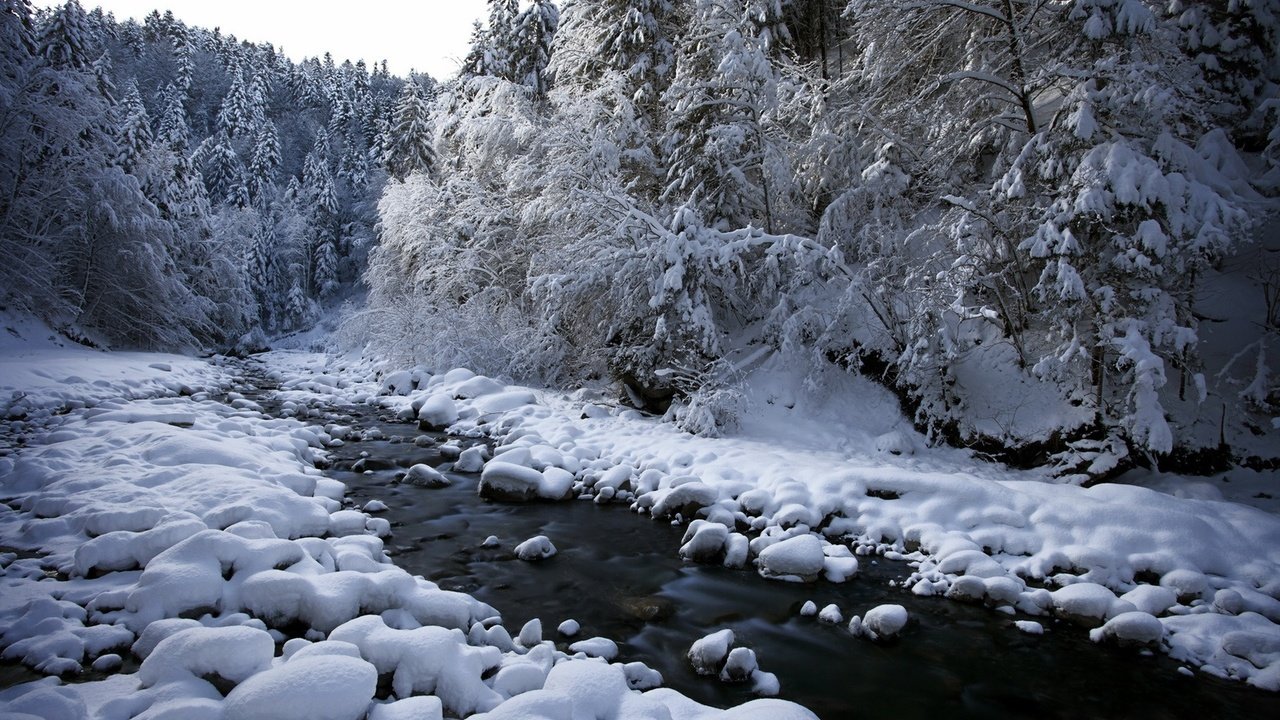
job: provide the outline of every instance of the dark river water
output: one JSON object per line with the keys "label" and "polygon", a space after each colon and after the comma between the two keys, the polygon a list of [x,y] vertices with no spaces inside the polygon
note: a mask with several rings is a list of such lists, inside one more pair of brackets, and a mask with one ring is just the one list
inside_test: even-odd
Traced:
{"label": "dark river water", "polygon": [[[414,463],[446,463],[436,449],[415,446],[416,428],[365,416],[356,424],[406,438],[404,442],[377,440],[348,443],[334,453],[333,477],[347,483],[358,506],[375,497],[387,503],[394,536],[387,543],[396,563],[449,589],[464,591],[496,607],[513,637],[527,620],[540,617],[546,638],[568,645],[554,630],[563,619],[576,619],[583,628],[574,640],[600,635],[618,642],[621,662],[639,660],[662,673],[666,685],[704,703],[725,706],[751,700],[750,688],[696,675],[684,657],[690,645],[704,634],[727,627],[734,630],[738,645],[754,649],[762,669],[778,675],[782,698],[802,703],[824,719],[958,717],[987,718],[1280,718],[1280,696],[1206,676],[1185,677],[1170,658],[1091,643],[1084,628],[1039,617],[1048,632],[1036,637],[1014,629],[1011,616],[938,598],[918,598],[888,583],[912,572],[907,563],[861,558],[861,574],[845,584],[802,585],[763,580],[753,572],[685,563],[675,554],[684,530],[614,506],[601,507],[584,501],[511,505],[483,501],[476,494],[477,475],[446,473],[454,482],[449,488],[431,489],[394,483],[395,475]],[[903,604],[913,621],[896,642],[877,644],[851,636],[842,625],[832,626],[798,615],[805,600],[837,604],[847,618],[884,602]],[[511,548],[538,533],[550,537],[559,554],[538,564],[517,560]],[[360,475],[347,469],[360,452],[368,452],[376,471]],[[498,548],[479,547],[490,534],[500,539]]]}

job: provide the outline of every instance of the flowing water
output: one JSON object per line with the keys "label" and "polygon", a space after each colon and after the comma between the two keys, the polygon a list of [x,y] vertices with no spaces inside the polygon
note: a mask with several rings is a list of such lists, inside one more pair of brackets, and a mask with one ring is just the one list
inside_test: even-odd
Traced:
{"label": "flowing water", "polygon": [[[415,446],[416,428],[375,418],[367,409],[347,408],[357,427],[376,427],[386,436],[404,436],[402,443],[384,439],[349,443],[335,452],[332,476],[346,483],[358,505],[374,497],[388,503],[393,532],[387,547],[398,565],[450,589],[466,592],[496,607],[513,636],[531,618],[541,618],[545,636],[564,648],[572,640],[558,636],[556,625],[571,617],[583,625],[575,640],[600,635],[618,642],[621,662],[639,660],[662,673],[666,685],[702,702],[722,706],[751,700],[750,688],[696,675],[684,657],[690,645],[703,635],[726,627],[734,630],[738,645],[754,649],[762,669],[779,676],[783,698],[804,704],[824,719],[952,716],[979,718],[1217,718],[1280,717],[1280,696],[1206,676],[1184,677],[1167,656],[1093,644],[1082,627],[1038,617],[1048,632],[1038,637],[1015,630],[1010,616],[938,598],[919,598],[889,583],[912,572],[906,563],[861,557],[861,573],[848,583],[803,585],[766,581],[750,571],[684,563],[676,554],[683,530],[616,507],[581,501],[512,505],[484,501],[476,495],[477,474],[446,473],[454,484],[437,490],[395,483],[395,476],[414,463],[445,463],[436,448]],[[845,628],[798,616],[805,600],[837,604],[848,618],[882,603],[903,604],[913,621],[898,640],[883,645],[852,637]],[[548,536],[559,550],[552,559],[534,563],[515,559],[512,548],[538,533]],[[374,471],[355,474],[348,469],[363,451]],[[501,542],[493,550],[479,547],[492,534]]]}

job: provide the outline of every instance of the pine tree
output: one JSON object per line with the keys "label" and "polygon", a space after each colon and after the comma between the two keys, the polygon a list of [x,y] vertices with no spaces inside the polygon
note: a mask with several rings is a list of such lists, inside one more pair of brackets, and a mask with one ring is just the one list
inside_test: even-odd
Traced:
{"label": "pine tree", "polygon": [[132,173],[143,161],[150,151],[153,141],[149,116],[135,83],[131,81],[126,87],[126,92],[117,113],[122,116],[116,142],[118,149],[116,160],[125,171]]}
{"label": "pine tree", "polygon": [[516,57],[520,43],[518,30],[519,6],[517,0],[488,0],[490,9],[486,37],[483,68],[479,74],[497,77],[511,81],[517,80]]}
{"label": "pine tree", "polygon": [[161,93],[162,111],[155,139],[176,151],[185,153],[187,148],[190,135],[186,110],[183,103],[183,96],[180,90],[172,84],[168,84]]}
{"label": "pine tree", "polygon": [[552,56],[553,40],[559,25],[559,10],[551,0],[534,0],[518,18],[516,28],[516,46],[512,64],[515,80],[531,88],[536,98],[545,98],[552,84],[552,79],[547,71]]}
{"label": "pine tree", "polygon": [[89,67],[93,59],[92,48],[94,44],[87,18],[78,0],[69,0],[65,4],[53,11],[41,33],[39,45],[39,54],[51,67],[78,69]]}
{"label": "pine tree", "polygon": [[265,197],[274,185],[276,172],[281,163],[281,150],[275,124],[265,119],[259,126],[252,151],[248,170],[247,187],[251,199],[256,201]]}
{"label": "pine tree", "polygon": [[417,83],[408,81],[403,90],[387,135],[386,146],[382,156],[382,163],[392,177],[402,181],[415,171],[430,175],[434,169],[435,157],[431,140],[431,126],[427,104]]}

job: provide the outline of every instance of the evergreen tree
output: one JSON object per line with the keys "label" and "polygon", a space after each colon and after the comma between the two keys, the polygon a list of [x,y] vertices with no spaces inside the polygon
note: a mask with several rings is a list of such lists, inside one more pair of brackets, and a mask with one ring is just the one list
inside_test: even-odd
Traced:
{"label": "evergreen tree", "polygon": [[553,80],[547,70],[552,54],[554,37],[559,25],[559,10],[551,0],[533,0],[532,4],[517,18],[516,33],[517,42],[512,63],[515,80],[531,88],[536,98],[545,98]]}
{"label": "evergreen tree", "polygon": [[65,4],[54,10],[42,30],[39,43],[39,54],[52,67],[62,69],[80,69],[89,67],[96,56],[92,51],[95,44],[87,18],[78,0],[69,0]]}
{"label": "evergreen tree", "polygon": [[431,140],[431,126],[427,104],[417,83],[408,81],[404,87],[391,124],[386,135],[386,145],[382,155],[382,163],[392,177],[403,180],[414,171],[429,174],[434,170],[435,158]]}
{"label": "evergreen tree", "polygon": [[122,118],[118,126],[116,162],[127,172],[134,172],[150,152],[153,141],[150,120],[135,83],[130,82],[126,89],[125,95],[117,112]]}

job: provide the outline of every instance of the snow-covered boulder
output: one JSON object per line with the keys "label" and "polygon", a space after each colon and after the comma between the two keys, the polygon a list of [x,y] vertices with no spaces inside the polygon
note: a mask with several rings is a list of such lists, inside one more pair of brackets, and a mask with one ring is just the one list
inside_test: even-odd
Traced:
{"label": "snow-covered boulder", "polygon": [[555,555],[557,551],[555,547],[545,535],[538,535],[523,542],[516,546],[515,553],[519,559],[527,561],[535,561],[547,559]]}
{"label": "snow-covered boulder", "polygon": [[607,661],[611,661],[617,656],[619,651],[615,642],[607,638],[599,637],[594,637],[572,643],[569,647],[570,653],[582,653],[590,657],[602,658]]}
{"label": "snow-covered boulder", "polygon": [[897,636],[906,625],[909,619],[908,611],[902,606],[897,604],[883,604],[869,610],[864,617],[854,616],[849,623],[849,631],[856,636],[862,636],[872,640],[888,639]]}
{"label": "snow-covered boulder", "polygon": [[701,563],[711,563],[719,561],[725,549],[725,545],[729,535],[729,529],[723,525],[716,523],[710,523],[704,520],[695,520],[690,525],[683,537],[679,553],[680,557],[689,561]]}
{"label": "snow-covered boulder", "polygon": [[378,673],[374,666],[362,659],[339,655],[326,655],[294,659],[253,676],[234,688],[227,696],[224,705],[224,720],[359,720],[365,716],[376,689]]}
{"label": "snow-covered boulder", "polygon": [[454,396],[458,398],[471,399],[502,392],[506,388],[503,384],[491,378],[481,375],[477,375],[459,384],[454,390]]}
{"label": "snow-covered boulder", "polygon": [[651,507],[651,513],[653,517],[662,518],[672,517],[678,513],[685,517],[690,517],[698,510],[714,503],[718,497],[717,490],[699,481],[690,481],[665,491],[657,491],[661,495]]}
{"label": "snow-covered boulder", "polygon": [[725,629],[707,635],[693,643],[687,655],[696,673],[703,675],[714,675],[718,674],[730,652],[735,639],[732,629]]}
{"label": "snow-covered boulder", "polygon": [[419,463],[411,466],[403,479],[404,483],[416,486],[435,489],[446,487],[452,484],[450,480],[436,469],[424,464]]}
{"label": "snow-covered boulder", "polygon": [[479,495],[484,498],[504,502],[527,502],[536,498],[542,482],[542,473],[531,468],[494,459],[485,465],[478,488]]}
{"label": "snow-covered boulder", "polygon": [[1135,610],[1134,606],[1117,598],[1113,592],[1104,586],[1095,583],[1079,582],[1062,588],[1052,593],[1053,610],[1060,616],[1087,624],[1113,617],[1124,612]]}
{"label": "snow-covered boulder", "polygon": [[483,468],[487,450],[482,446],[474,446],[462,451],[459,457],[452,466],[452,470],[456,472],[467,473],[471,473],[480,472]]}
{"label": "snow-covered boulder", "polygon": [[814,582],[825,567],[825,558],[822,541],[815,535],[805,534],[783,540],[770,545],[761,552],[757,559],[759,575],[767,578],[795,582]]}
{"label": "snow-covered boulder", "polygon": [[754,651],[744,647],[738,647],[730,651],[719,674],[719,678],[722,682],[733,683],[745,682],[751,679],[752,674],[756,672],[759,668]]}
{"label": "snow-covered boulder", "polygon": [[437,430],[442,430],[458,421],[459,413],[455,402],[448,395],[437,393],[426,398],[419,410],[417,417],[420,424],[424,429]]}
{"label": "snow-covered boulder", "polygon": [[1118,614],[1101,626],[1090,631],[1090,639],[1095,642],[1112,641],[1125,645],[1149,645],[1158,644],[1164,636],[1164,627],[1160,620],[1147,613],[1139,611],[1131,611]]}

